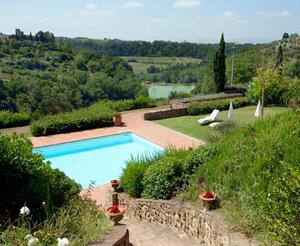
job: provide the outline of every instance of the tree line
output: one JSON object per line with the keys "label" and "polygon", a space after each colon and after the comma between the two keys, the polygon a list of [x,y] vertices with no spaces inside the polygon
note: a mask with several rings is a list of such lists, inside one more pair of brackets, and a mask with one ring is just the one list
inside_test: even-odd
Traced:
{"label": "tree line", "polygon": [[[83,49],[87,49],[95,52],[100,55],[121,56],[154,56],[189,57],[198,58],[204,61],[208,61],[213,55],[218,46],[215,44],[205,44],[185,42],[157,41],[150,42],[144,41],[125,41],[116,39],[110,40],[112,39],[97,40],[93,39],[79,38],[72,39],[66,38],[60,38],[70,43],[73,48],[77,50]],[[250,46],[254,46],[251,44],[246,44],[242,45],[238,45],[237,48],[238,50],[242,50]]]}

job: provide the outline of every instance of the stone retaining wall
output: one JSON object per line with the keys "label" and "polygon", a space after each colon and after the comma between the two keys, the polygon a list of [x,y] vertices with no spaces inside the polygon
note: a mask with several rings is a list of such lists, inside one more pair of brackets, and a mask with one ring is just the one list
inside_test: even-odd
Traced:
{"label": "stone retaining wall", "polygon": [[158,200],[138,199],[134,199],[125,194],[121,194],[119,197],[119,203],[126,208],[126,216],[138,218],[150,222],[162,224],[166,224],[174,229],[183,231],[188,235],[199,239],[199,243],[205,243],[205,245],[241,246],[250,245],[256,246],[260,244],[250,239],[239,233],[230,232],[228,224],[221,220],[215,211],[210,212],[204,209],[197,208],[189,204],[171,200]]}
{"label": "stone retaining wall", "polygon": [[144,119],[147,120],[155,120],[169,118],[182,116],[187,115],[187,107],[181,107],[183,108],[163,109],[158,111],[154,111],[148,112],[144,114]]}

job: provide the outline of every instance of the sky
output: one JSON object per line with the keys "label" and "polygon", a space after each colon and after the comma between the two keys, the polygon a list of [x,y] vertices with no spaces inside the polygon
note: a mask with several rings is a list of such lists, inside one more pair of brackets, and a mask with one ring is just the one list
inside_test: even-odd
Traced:
{"label": "sky", "polygon": [[130,40],[164,40],[214,43],[219,41],[221,33],[224,32],[226,41],[243,43],[248,42],[258,43],[281,39],[284,32],[293,33],[300,33],[300,0],[0,0],[0,33],[12,34],[16,28],[20,28],[27,33],[35,33],[40,30],[53,32],[55,36],[76,37],[102,38]]}

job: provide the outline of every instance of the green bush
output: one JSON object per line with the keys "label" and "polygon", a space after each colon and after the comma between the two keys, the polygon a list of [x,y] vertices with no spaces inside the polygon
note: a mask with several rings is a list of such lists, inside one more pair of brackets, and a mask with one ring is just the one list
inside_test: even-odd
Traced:
{"label": "green bush", "polygon": [[257,98],[261,98],[262,97],[262,93],[264,92],[264,96],[265,104],[282,104],[284,103],[283,98],[284,93],[287,91],[288,84],[290,83],[290,78],[282,76],[282,75],[278,69],[274,70],[273,67],[262,67],[257,69],[257,76],[253,78],[253,83],[251,84],[252,90],[248,91],[253,93],[253,96]]}
{"label": "green bush", "polygon": [[285,93],[283,97],[286,104],[295,109],[298,109],[299,111],[300,105],[300,79],[293,79],[295,80],[291,80],[287,87],[287,91]]}
{"label": "green bush", "polygon": [[34,121],[31,126],[31,131],[34,136],[40,136],[70,132],[109,126],[113,125],[113,113],[111,109],[106,106],[102,104],[96,104],[86,108],[71,112],[48,116],[44,117],[37,121]]}
{"label": "green bush", "polygon": [[226,110],[230,107],[229,106],[231,100],[233,103],[234,108],[244,107],[250,105],[251,105],[251,103],[248,99],[244,98],[238,98],[234,99],[224,99],[211,101],[199,102],[194,102],[189,105],[187,110],[189,115],[198,115],[211,113],[214,109],[222,110]]}
{"label": "green bush", "polygon": [[[63,207],[57,210],[56,215],[48,218],[39,226],[35,230],[34,237],[39,239],[39,243],[36,245],[45,246],[57,246],[57,238],[61,238],[66,237],[69,241],[71,245],[88,245],[89,242],[101,239],[106,232],[113,226],[103,211],[98,208],[89,198],[80,198],[73,198]],[[27,245],[28,241],[25,236],[33,233],[26,224],[19,225],[15,222],[15,226],[10,225],[6,230],[1,233],[0,242],[1,245],[13,246],[18,245]]]}
{"label": "green bush", "polygon": [[121,176],[121,180],[122,188],[123,186],[125,192],[131,196],[136,198],[140,198],[143,190],[143,186],[142,182],[144,175],[144,174],[147,169],[153,162],[161,157],[161,154],[157,154],[153,156],[144,156],[136,158],[133,158],[126,163],[126,167],[123,170],[123,172]]}
{"label": "green bush", "polygon": [[[115,111],[119,111],[119,112],[132,110],[136,109],[147,108],[155,107],[157,106],[156,101],[148,97],[140,96],[134,99],[130,99],[115,101],[105,101],[105,104]],[[102,103],[104,102],[100,102],[98,103]]]}
{"label": "green bush", "polygon": [[144,189],[142,195],[142,196],[146,198],[163,199],[170,199],[174,195],[176,191],[182,187],[183,181],[183,176],[182,178],[183,170],[183,164],[187,155],[188,155],[189,151],[171,151],[167,155],[153,163],[145,172],[142,184]]}
{"label": "green bush", "polygon": [[30,123],[30,115],[29,115],[25,113],[14,113],[7,111],[0,111],[0,128],[6,128],[22,126],[29,125]]}
{"label": "green bush", "polygon": [[[38,217],[42,202],[47,202],[49,208],[61,207],[69,198],[77,194],[80,190],[80,186],[72,180],[65,176],[65,174],[57,169],[52,169],[49,163],[45,163],[42,156],[33,154],[32,149],[32,144],[29,139],[21,137],[15,136],[9,137],[0,137],[0,194],[4,199],[0,199],[0,218],[11,215],[12,219],[18,215],[19,209],[23,206],[25,202],[32,212],[34,216]],[[1,225],[4,221],[0,221]]]}
{"label": "green bush", "polygon": [[208,161],[214,156],[218,153],[217,146],[218,145],[212,144],[211,145],[205,146],[203,146],[192,151],[187,158],[188,159],[184,162],[183,169],[184,173],[189,177],[195,173],[199,166],[204,164]]}
{"label": "green bush", "polygon": [[[222,202],[223,210],[231,222],[236,224],[241,229],[250,234],[258,234],[266,240],[266,245],[273,245],[273,241],[277,241],[283,245],[300,245],[300,226],[299,222],[300,206],[300,198],[299,194],[300,186],[300,113],[295,111],[274,116],[257,122],[234,132],[223,140],[218,145],[218,153],[204,164],[199,166],[198,174],[205,177],[205,182],[202,190],[213,190],[217,192]],[[193,191],[199,195],[198,189]]]}
{"label": "green bush", "polygon": [[182,98],[186,98],[191,97],[191,94],[186,92],[183,92],[171,91],[168,97],[170,99]]}

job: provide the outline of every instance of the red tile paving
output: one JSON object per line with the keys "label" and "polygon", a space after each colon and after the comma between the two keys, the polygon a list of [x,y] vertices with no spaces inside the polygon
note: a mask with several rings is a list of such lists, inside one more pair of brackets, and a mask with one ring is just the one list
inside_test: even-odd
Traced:
{"label": "red tile paving", "polygon": [[121,127],[112,127],[102,128],[77,132],[40,137],[32,137],[31,140],[34,147],[39,147],[56,144],[63,143],[104,136],[128,132],[131,132],[138,135],[163,147],[173,147],[178,149],[187,148],[194,148],[205,143],[199,140],[175,131],[153,123],[149,121],[144,121],[143,116],[145,110],[137,110],[135,111],[127,112],[122,114],[122,119],[125,125]]}

